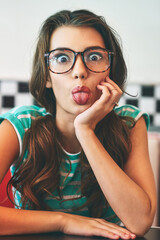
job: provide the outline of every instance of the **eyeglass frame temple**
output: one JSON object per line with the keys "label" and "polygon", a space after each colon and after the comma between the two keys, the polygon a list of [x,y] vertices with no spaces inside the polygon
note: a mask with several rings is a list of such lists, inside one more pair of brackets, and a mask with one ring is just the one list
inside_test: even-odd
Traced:
{"label": "eyeglass frame temple", "polygon": [[46,53],[45,52],[44,57],[45,57],[47,66],[49,67],[49,58],[50,52]]}

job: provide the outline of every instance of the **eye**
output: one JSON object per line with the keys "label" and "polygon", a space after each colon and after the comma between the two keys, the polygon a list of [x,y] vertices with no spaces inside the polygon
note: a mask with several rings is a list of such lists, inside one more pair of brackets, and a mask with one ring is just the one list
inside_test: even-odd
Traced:
{"label": "eye", "polygon": [[103,59],[103,57],[101,53],[97,52],[95,52],[88,54],[87,58],[88,60],[89,61],[94,61],[92,62],[97,61],[101,61],[99,60]]}
{"label": "eye", "polygon": [[56,56],[54,56],[55,61],[58,63],[66,63],[70,61],[70,57],[68,55],[64,54],[59,54]]}
{"label": "eye", "polygon": [[51,53],[49,59],[50,64],[55,65],[55,64],[59,64],[63,65],[61,64],[66,64],[72,61],[72,56],[70,52],[65,52],[64,54],[64,51],[61,51],[57,50],[52,52]]}

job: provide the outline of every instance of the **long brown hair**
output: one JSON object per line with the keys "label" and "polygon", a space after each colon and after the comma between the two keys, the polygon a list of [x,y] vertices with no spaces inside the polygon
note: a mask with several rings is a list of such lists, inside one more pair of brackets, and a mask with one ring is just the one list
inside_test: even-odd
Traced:
{"label": "long brown hair", "polygon": [[[59,27],[65,25],[79,26],[88,26],[94,28],[102,35],[107,49],[114,52],[114,56],[112,60],[110,71],[110,78],[117,83],[122,90],[124,89],[127,71],[120,45],[115,31],[108,26],[103,17],[97,15],[87,10],[79,10],[75,11],[62,11],[55,14],[48,18],[44,23],[40,32],[34,59],[33,64],[33,69],[30,84],[30,91],[38,103],[52,114],[45,117],[39,117],[33,122],[30,129],[26,132],[23,143],[23,151],[21,156],[17,162],[15,173],[10,182],[21,194],[22,200],[22,209],[28,206],[32,209],[48,209],[44,201],[47,196],[51,196],[56,188],[62,199],[59,183],[60,176],[59,169],[63,152],[59,143],[60,139],[60,134],[55,124],[56,102],[53,90],[46,88],[46,82],[49,78],[49,72],[45,61],[44,54],[49,51],[50,41],[51,36],[54,30]],[[126,121],[130,120],[133,126],[133,121],[129,119],[119,117],[113,110],[102,120],[96,125],[95,133],[105,148],[115,161],[122,169],[127,160],[131,147],[130,136],[130,129],[126,123]],[[104,202],[104,196],[82,149],[81,158],[81,170],[82,176],[81,193],[89,199],[86,204],[89,208],[91,216],[97,217],[101,216],[102,210],[102,202]],[[24,162],[23,159],[27,152],[27,157]]]}

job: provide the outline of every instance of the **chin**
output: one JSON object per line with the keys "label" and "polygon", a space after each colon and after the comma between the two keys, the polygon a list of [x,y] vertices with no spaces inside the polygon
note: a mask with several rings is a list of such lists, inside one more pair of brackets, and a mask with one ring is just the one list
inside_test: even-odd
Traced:
{"label": "chin", "polygon": [[92,104],[87,104],[83,105],[77,105],[77,106],[75,110],[75,114],[76,116],[87,110]]}

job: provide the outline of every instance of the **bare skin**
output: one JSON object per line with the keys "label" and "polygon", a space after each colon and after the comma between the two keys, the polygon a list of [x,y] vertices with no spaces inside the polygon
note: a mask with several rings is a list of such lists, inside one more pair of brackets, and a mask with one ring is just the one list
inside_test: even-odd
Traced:
{"label": "bare skin", "polygon": [[[94,133],[95,125],[114,108],[114,102],[120,99],[122,92],[116,84],[108,77],[109,71],[97,75],[88,71],[85,67],[80,56],[78,56],[74,67],[71,72],[61,75],[50,73],[51,82],[48,80],[46,87],[52,88],[55,94],[57,111],[56,116],[56,124],[64,137],[63,146],[65,150],[72,153],[78,152],[82,147],[87,157],[90,165],[104,194],[114,211],[120,218],[128,230],[108,222],[104,220],[57,212],[21,210],[0,207],[0,235],[47,232],[52,231],[60,231],[66,234],[89,236],[98,236],[107,237],[113,239],[135,239],[135,234],[143,235],[151,226],[155,211],[156,203],[155,184],[149,158],[148,152],[146,128],[143,117],[138,121],[131,134],[132,150],[126,165],[124,172],[118,167],[103,147]],[[51,38],[50,49],[61,47],[67,47],[77,51],[84,51],[85,47],[94,46],[105,47],[101,35],[93,29],[81,27],[77,28],[71,27],[61,27],[54,32]],[[15,131],[13,127],[6,119],[0,126],[0,180],[1,182],[10,166],[19,154],[19,142]],[[89,101],[84,105],[79,105],[74,102],[71,93],[74,86],[85,86],[90,88],[91,94]],[[143,137],[143,141],[138,141]]]}

